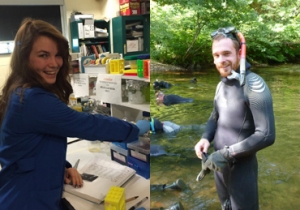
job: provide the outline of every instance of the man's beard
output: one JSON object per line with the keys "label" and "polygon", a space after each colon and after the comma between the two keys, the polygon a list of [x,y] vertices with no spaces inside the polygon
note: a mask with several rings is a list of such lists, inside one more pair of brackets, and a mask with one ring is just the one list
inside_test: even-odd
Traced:
{"label": "man's beard", "polygon": [[[226,69],[226,71],[222,70],[223,69],[220,70],[218,69],[219,72],[222,77],[226,77],[230,75],[231,75],[231,68],[232,67],[228,67],[226,68],[230,68],[230,69]],[[220,66],[219,68],[221,68]]]}

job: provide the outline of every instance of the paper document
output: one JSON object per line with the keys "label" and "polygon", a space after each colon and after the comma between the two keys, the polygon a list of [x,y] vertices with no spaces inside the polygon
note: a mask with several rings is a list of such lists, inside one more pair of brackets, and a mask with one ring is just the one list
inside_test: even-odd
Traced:
{"label": "paper document", "polygon": [[127,181],[134,175],[136,174],[135,170],[129,167],[120,164],[113,161],[105,160],[98,157],[95,157],[82,168],[79,171],[80,174],[89,174],[93,175],[98,176],[96,179],[90,182],[85,180],[84,181],[83,187],[79,188],[75,188],[70,185],[65,185],[65,191],[85,199],[96,203],[100,203],[103,201],[111,186],[121,186]]}

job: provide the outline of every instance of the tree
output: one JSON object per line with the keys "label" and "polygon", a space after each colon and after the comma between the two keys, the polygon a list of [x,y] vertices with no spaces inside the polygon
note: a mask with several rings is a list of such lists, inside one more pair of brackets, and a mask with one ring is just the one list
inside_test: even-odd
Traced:
{"label": "tree", "polygon": [[234,26],[242,32],[246,38],[247,46],[247,57],[251,62],[266,63],[295,61],[300,52],[299,39],[300,35],[299,18],[299,3],[288,0],[289,1],[258,0],[254,1],[248,0],[223,1],[213,0],[186,0],[182,1],[172,0],[157,0],[153,5],[151,2],[151,57],[162,62],[184,66],[197,63],[203,65],[208,63],[212,63],[210,33],[220,27]]}

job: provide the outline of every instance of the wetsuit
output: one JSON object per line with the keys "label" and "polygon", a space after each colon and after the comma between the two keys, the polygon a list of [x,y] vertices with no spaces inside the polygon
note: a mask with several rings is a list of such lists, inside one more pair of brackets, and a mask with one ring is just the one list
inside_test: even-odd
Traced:
{"label": "wetsuit", "polygon": [[202,137],[207,139],[211,142],[214,141],[214,149],[217,150],[224,148],[224,146],[229,146],[229,150],[236,160],[235,162],[226,166],[223,172],[215,172],[215,180],[219,198],[223,206],[228,199],[230,201],[233,210],[240,209],[258,209],[258,186],[257,182],[258,176],[258,169],[256,156],[256,152],[274,143],[275,139],[275,130],[272,100],[269,88],[262,78],[249,70],[250,64],[247,63],[246,80],[245,86],[241,87],[238,80],[230,80],[226,78],[222,78],[217,88],[214,100],[214,109],[207,123],[206,130]]}
{"label": "wetsuit", "polygon": [[189,98],[184,98],[177,95],[171,94],[166,94],[168,95],[164,95],[163,102],[164,105],[168,106],[181,103],[189,103],[193,102],[193,99]]}
{"label": "wetsuit", "polygon": [[171,88],[172,84],[168,82],[162,81],[155,81],[153,84],[154,89],[156,90],[163,89],[161,88],[166,89],[167,89]]}

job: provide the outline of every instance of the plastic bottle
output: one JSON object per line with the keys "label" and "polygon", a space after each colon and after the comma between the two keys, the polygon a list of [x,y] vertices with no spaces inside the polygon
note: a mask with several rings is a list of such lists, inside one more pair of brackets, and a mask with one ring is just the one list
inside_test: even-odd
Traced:
{"label": "plastic bottle", "polygon": [[71,107],[77,104],[77,99],[73,93],[72,93],[69,98],[69,103]]}
{"label": "plastic bottle", "polygon": [[138,58],[137,63],[137,73],[138,77],[143,78],[144,76],[143,64],[143,60],[139,60]]}
{"label": "plastic bottle", "polygon": [[73,109],[77,111],[82,112],[82,107],[81,103],[77,103],[77,104],[71,107]]}

